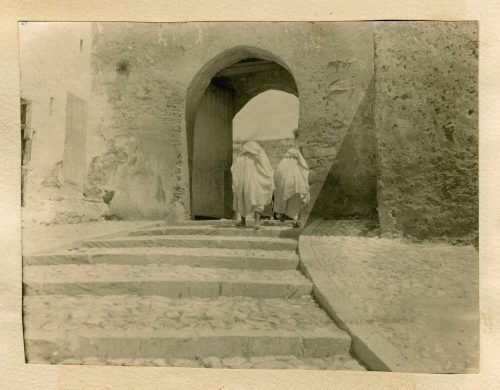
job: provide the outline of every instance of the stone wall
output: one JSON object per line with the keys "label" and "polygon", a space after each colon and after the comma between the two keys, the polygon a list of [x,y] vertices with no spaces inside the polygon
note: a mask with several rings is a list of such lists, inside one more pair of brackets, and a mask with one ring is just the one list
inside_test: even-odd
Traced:
{"label": "stone wall", "polygon": [[[190,217],[190,133],[199,100],[212,77],[227,66],[250,57],[275,62],[291,75],[298,91],[299,105],[298,144],[311,169],[310,175],[312,199],[308,213],[326,218],[378,215],[383,235],[410,236],[418,239],[435,238],[468,242],[478,234],[478,179],[477,24],[473,22],[397,22],[349,23],[108,23],[77,24],[74,31],[62,24],[47,36],[42,45],[28,41],[21,33],[21,92],[33,101],[33,124],[37,132],[33,141],[32,178],[44,179],[63,155],[65,128],[64,98],[69,91],[88,102],[86,154],[87,177],[85,195],[93,200],[104,198],[110,208],[109,213],[123,219],[182,219]],[[56,50],[65,53],[63,61],[57,61]],[[43,196],[27,188],[34,197]]]}
{"label": "stone wall", "polygon": [[[92,58],[93,68],[93,113],[98,120],[90,130],[98,145],[93,150],[99,151],[89,157],[96,168],[106,163],[114,168],[99,179],[90,171],[89,182],[96,183],[95,191],[115,191],[110,205],[112,212],[126,219],[157,218],[188,218],[190,213],[189,172],[186,121],[190,119],[197,94],[196,88],[230,63],[248,57],[256,57],[277,62],[291,73],[299,91],[299,142],[304,147],[327,148],[334,156],[351,124],[373,76],[373,33],[371,24],[361,23],[237,23],[146,23],[98,23]],[[327,172],[319,174],[313,185],[313,193],[318,194]]]}
{"label": "stone wall", "polygon": [[309,177],[312,184],[320,182],[321,186],[312,186],[313,195],[316,199],[315,203],[310,205],[310,212],[313,217],[320,217],[325,219],[334,218],[352,217],[377,218],[377,147],[376,130],[374,120],[374,79],[369,87],[347,132],[338,148],[324,148],[306,149],[304,153],[309,162],[310,167],[315,169]]}
{"label": "stone wall", "polygon": [[476,22],[380,22],[375,29],[375,116],[377,131],[378,177],[378,208],[382,231],[387,235],[402,234],[420,239],[431,238],[443,238],[455,241],[468,241],[477,235],[478,218],[478,27]]}

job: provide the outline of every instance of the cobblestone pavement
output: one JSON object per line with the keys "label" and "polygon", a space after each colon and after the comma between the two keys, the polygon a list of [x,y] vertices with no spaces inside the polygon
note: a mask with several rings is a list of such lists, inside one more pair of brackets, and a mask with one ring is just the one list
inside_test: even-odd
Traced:
{"label": "cobblestone pavement", "polygon": [[290,271],[286,270],[280,271],[268,270],[264,271],[256,270],[240,270],[236,272],[230,269],[222,268],[210,268],[182,266],[177,266],[166,264],[154,264],[129,266],[125,265],[112,265],[106,264],[80,265],[68,264],[63,266],[52,265],[44,266],[32,266],[26,269],[25,276],[27,280],[34,280],[56,282],[83,282],[91,280],[95,282],[104,281],[134,281],[139,279],[142,281],[179,280],[210,281],[214,280],[235,281],[260,281],[301,282],[305,280],[303,276],[294,270]]}
{"label": "cobblestone pavement", "polygon": [[235,356],[234,357],[220,358],[213,356],[197,360],[191,359],[146,359],[142,358],[132,359],[113,359],[105,360],[94,357],[90,357],[82,359],[73,358],[64,360],[59,363],[68,365],[79,364],[106,365],[129,366],[155,366],[205,368],[236,369],[303,369],[326,370],[340,370],[363,371],[367,370],[354,359],[349,354],[344,355],[337,355],[331,358],[299,358],[293,355],[286,355],[255,357],[247,358]]}
{"label": "cobblestone pavement", "polygon": [[201,330],[272,330],[278,328],[283,331],[306,330],[312,331],[332,328],[333,324],[328,316],[317,304],[311,296],[306,296],[296,299],[257,299],[245,297],[230,297],[174,299],[157,296],[112,295],[103,297],[89,296],[72,296],[55,295],[51,296],[25,296],[25,322],[28,327],[48,331],[74,332],[83,327],[87,330],[132,330],[137,329],[160,330],[170,329]]}
{"label": "cobblestone pavement", "polygon": [[[193,256],[198,256],[201,254],[214,257],[226,257],[235,256],[257,258],[296,259],[297,257],[296,253],[286,250],[275,250],[271,251],[251,249],[235,249],[213,248],[181,248],[171,247],[167,248],[149,247],[143,247],[139,248],[107,248],[105,253],[128,254],[148,254],[163,253],[167,252],[172,255]],[[78,253],[91,254],[95,253],[98,254],[103,252],[103,248],[75,248],[59,252],[62,254],[80,254]]]}

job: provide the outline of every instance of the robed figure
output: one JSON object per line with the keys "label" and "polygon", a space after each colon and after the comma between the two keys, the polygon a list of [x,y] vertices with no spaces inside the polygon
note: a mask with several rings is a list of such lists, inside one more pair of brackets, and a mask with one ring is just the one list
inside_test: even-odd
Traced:
{"label": "robed figure", "polygon": [[265,206],[271,203],[274,189],[273,169],[263,148],[256,141],[248,141],[242,147],[231,168],[233,193],[233,209],[241,218],[240,226],[245,226],[247,216],[253,213],[255,220],[255,226],[258,227],[261,213],[263,212]]}
{"label": "robed figure", "polygon": [[300,214],[303,209],[310,201],[309,174],[309,169],[304,158],[298,149],[290,148],[286,153],[277,168],[274,178],[275,185],[274,202],[274,212],[281,215],[281,221],[285,215],[294,220],[294,227],[299,227],[299,220]]}

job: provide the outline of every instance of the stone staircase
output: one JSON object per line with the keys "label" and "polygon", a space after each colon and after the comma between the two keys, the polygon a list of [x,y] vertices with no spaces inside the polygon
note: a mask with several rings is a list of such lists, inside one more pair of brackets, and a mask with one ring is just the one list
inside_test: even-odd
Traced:
{"label": "stone staircase", "polygon": [[338,328],[312,297],[312,283],[298,271],[299,260],[296,252],[298,232],[289,227],[269,222],[258,231],[251,228],[236,228],[233,221],[189,221],[173,226],[160,224],[116,236],[84,241],[78,247],[59,252],[25,257],[23,269],[23,299],[26,360],[30,363],[142,365],[247,368],[289,368],[364,369],[349,355],[351,338]]}

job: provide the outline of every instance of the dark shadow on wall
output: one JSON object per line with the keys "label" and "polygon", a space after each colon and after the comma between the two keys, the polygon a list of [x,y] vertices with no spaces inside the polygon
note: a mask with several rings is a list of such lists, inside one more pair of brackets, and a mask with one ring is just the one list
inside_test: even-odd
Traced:
{"label": "dark shadow on wall", "polygon": [[331,165],[310,212],[307,225],[317,218],[330,219],[353,218],[371,218],[378,219],[377,210],[377,164],[376,135],[374,115],[374,79],[373,77],[360,104],[351,124]]}

